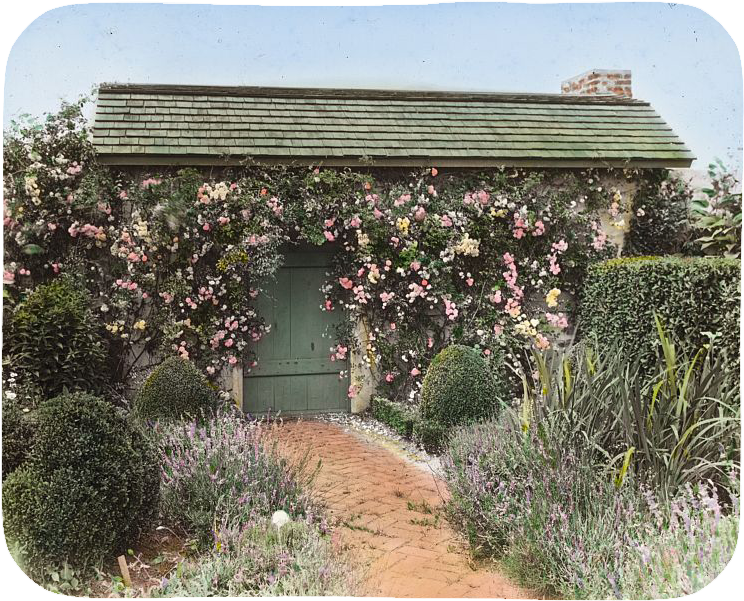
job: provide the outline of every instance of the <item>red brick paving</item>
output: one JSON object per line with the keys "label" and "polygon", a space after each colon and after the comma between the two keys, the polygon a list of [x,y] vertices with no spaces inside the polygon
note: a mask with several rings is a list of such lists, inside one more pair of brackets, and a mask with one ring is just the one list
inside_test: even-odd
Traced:
{"label": "red brick paving", "polygon": [[[513,584],[501,573],[472,565],[466,548],[440,513],[446,486],[431,474],[399,457],[376,443],[332,423],[311,421],[288,421],[277,429],[282,452],[294,455],[308,451],[323,462],[314,485],[352,558],[363,570],[362,596],[417,597],[532,598],[533,594]],[[432,513],[422,512],[422,502],[428,503]],[[408,502],[418,505],[412,509]]]}

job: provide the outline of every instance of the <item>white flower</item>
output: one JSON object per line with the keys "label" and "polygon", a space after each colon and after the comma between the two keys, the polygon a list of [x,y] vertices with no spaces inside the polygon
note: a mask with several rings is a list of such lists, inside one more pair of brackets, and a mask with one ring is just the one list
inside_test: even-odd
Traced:
{"label": "white flower", "polygon": [[273,513],[272,518],[272,524],[279,530],[286,524],[291,521],[290,517],[286,512],[282,510],[278,510]]}

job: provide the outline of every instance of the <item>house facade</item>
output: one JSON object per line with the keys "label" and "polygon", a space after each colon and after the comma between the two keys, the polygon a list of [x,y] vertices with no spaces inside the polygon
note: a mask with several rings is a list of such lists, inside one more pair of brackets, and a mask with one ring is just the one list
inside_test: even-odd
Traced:
{"label": "house facade", "polygon": [[[636,188],[633,171],[690,167],[694,156],[648,102],[632,98],[630,71],[594,70],[562,83],[562,94],[536,94],[160,85],[108,84],[100,87],[94,126],[94,142],[99,162],[130,171],[146,173],[192,166],[209,174],[236,167],[259,168],[266,165],[305,166],[360,170],[387,179],[415,168],[435,167],[442,174],[463,174],[492,169],[549,170],[553,173],[590,169],[631,200]],[[289,247],[278,276],[257,300],[257,309],[272,326],[270,334],[255,344],[254,350],[261,359],[255,367],[237,366],[229,378],[234,397],[245,410],[254,413],[272,411],[294,414],[364,410],[380,376],[361,356],[348,356],[347,376],[339,378],[339,362],[329,358],[325,333],[336,324],[334,314],[317,310],[324,303],[321,290],[333,257],[333,243],[322,247]],[[603,223],[606,235],[621,249],[624,230],[608,223]],[[362,350],[371,334],[362,320],[356,327]],[[350,400],[346,391],[352,381],[359,391]]]}

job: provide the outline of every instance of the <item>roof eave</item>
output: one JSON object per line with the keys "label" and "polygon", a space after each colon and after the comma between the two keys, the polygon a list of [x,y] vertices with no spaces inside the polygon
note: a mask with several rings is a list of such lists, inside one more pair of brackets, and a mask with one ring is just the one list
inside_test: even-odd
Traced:
{"label": "roof eave", "polygon": [[224,167],[268,165],[347,167],[426,167],[434,165],[443,168],[488,168],[511,167],[556,168],[689,168],[696,157],[668,159],[646,159],[642,158],[628,159],[554,159],[537,157],[533,158],[480,158],[410,157],[369,159],[365,158],[343,157],[328,158],[318,157],[311,158],[283,157],[247,157],[243,156],[130,154],[105,153],[97,155],[99,163],[116,166],[184,166]]}

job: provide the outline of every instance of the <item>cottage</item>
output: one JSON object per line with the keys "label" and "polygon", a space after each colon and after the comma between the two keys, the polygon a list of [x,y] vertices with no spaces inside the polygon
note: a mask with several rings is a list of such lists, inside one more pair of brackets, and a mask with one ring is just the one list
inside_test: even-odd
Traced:
{"label": "cottage", "polygon": [[[213,171],[238,165],[317,165],[393,174],[409,168],[433,166],[448,173],[508,167],[545,170],[572,170],[593,168],[604,171],[632,195],[633,177],[616,178],[616,170],[687,168],[695,158],[649,103],[632,97],[630,72],[594,70],[563,82],[560,94],[535,94],[209,86],[106,84],[100,89],[94,127],[94,143],[101,163],[133,170],[147,171],[187,166]],[[338,316],[317,309],[324,302],[320,291],[334,248],[292,250],[270,291],[259,299],[259,308],[272,327],[272,333],[255,345],[261,360],[251,372],[236,368],[232,380],[233,393],[246,410],[259,413],[269,410],[300,414],[327,411],[360,411],[366,407],[377,376],[364,371],[352,357],[351,374],[339,379],[339,361],[331,361],[323,334]],[[347,394],[348,378],[359,383],[359,390],[350,401]],[[606,228],[621,247],[623,229]],[[359,336],[366,341],[368,334],[360,324]]]}

